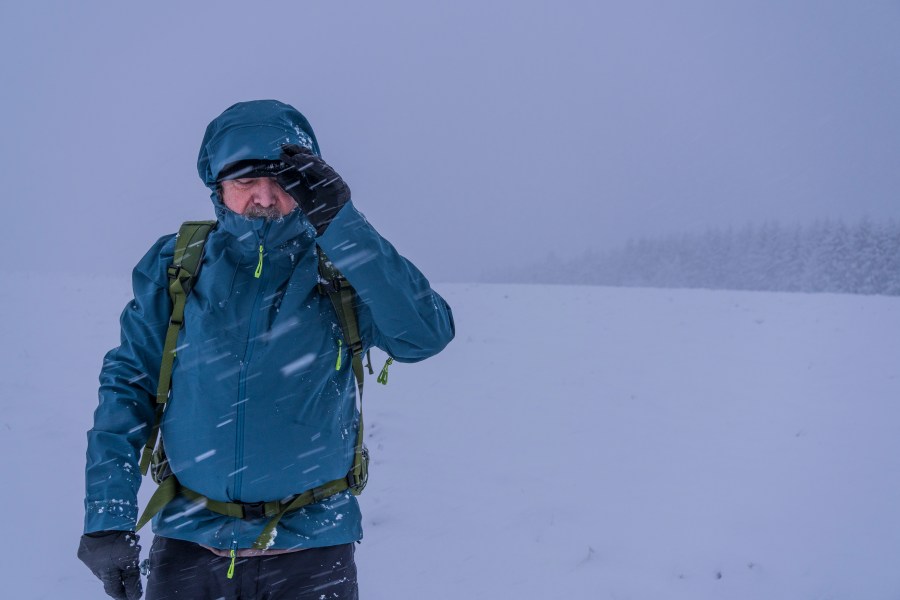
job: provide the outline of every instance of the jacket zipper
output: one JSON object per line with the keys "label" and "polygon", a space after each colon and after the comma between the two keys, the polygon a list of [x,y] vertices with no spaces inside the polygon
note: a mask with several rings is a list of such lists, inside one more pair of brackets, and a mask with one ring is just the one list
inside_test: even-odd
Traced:
{"label": "jacket zipper", "polygon": [[262,276],[262,268],[264,241],[270,225],[267,222],[258,238],[259,260],[254,276],[260,279],[258,289],[250,315],[250,320],[247,332],[248,337],[239,378],[239,389],[236,416],[235,474],[234,489],[235,499],[241,498],[243,473],[244,422],[246,398],[246,378],[255,343],[257,320],[261,301],[264,296],[266,281]]}

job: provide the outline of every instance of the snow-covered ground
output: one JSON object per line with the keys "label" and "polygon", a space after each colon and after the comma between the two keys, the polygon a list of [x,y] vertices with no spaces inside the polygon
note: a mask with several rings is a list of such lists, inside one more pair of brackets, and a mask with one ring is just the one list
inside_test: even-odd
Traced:
{"label": "snow-covered ground", "polygon": [[[356,553],[364,599],[510,599],[873,600],[898,598],[900,584],[900,298],[707,291],[499,285],[437,285],[455,310],[457,338],[442,355],[418,365],[393,365],[386,389],[370,381],[365,406],[374,462],[363,502],[366,538]],[[127,278],[6,274],[0,291],[1,481],[0,597],[9,598],[101,598],[101,586],[74,556],[81,529],[85,432],[90,426],[101,357],[117,340],[117,315],[130,295]]]}

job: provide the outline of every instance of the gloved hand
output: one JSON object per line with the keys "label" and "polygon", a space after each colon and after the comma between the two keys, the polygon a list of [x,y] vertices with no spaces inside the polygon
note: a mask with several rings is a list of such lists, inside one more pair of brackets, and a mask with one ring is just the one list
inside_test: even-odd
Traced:
{"label": "gloved hand", "polygon": [[78,550],[78,557],[101,581],[107,594],[117,600],[139,600],[143,592],[139,566],[139,559],[141,547],[138,543],[139,537],[136,533],[129,531],[102,531],[83,535]]}
{"label": "gloved hand", "polygon": [[316,230],[317,236],[322,234],[341,208],[350,198],[350,190],[348,186],[336,171],[310,150],[295,144],[284,144],[280,158],[288,167],[277,175],[277,181],[297,202],[299,206]]}

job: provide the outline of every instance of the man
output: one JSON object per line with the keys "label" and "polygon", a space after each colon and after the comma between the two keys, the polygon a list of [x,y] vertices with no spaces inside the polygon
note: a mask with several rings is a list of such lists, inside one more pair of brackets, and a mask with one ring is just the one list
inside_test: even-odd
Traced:
{"label": "man", "polygon": [[[147,596],[151,600],[166,598],[357,598],[354,543],[362,538],[360,507],[345,481],[359,467],[361,414],[357,411],[354,356],[374,345],[398,361],[415,362],[437,354],[455,335],[451,310],[419,271],[380,236],[352,204],[348,185],[320,156],[317,140],[307,120],[290,105],[268,100],[235,104],[207,126],[197,168],[211,195],[219,223],[204,243],[201,267],[187,298],[175,352],[160,430],[171,475],[164,483],[172,492],[153,519],[154,541],[150,554]],[[112,597],[133,600],[141,596],[138,537],[136,532],[140,452],[154,428],[165,340],[173,307],[168,291],[177,241],[172,234],[157,241],[133,272],[134,299],[121,315],[121,344],[106,355],[100,378],[99,403],[88,438],[84,535],[78,553]],[[362,348],[352,348],[329,295],[322,292],[318,247],[355,290],[355,312]]]}

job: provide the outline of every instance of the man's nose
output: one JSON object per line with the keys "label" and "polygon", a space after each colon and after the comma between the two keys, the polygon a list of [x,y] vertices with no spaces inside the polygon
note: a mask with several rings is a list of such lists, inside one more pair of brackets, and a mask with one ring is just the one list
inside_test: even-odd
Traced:
{"label": "man's nose", "polygon": [[277,203],[277,183],[274,179],[264,178],[260,178],[257,184],[254,188],[253,201],[257,204],[263,207],[268,207]]}

